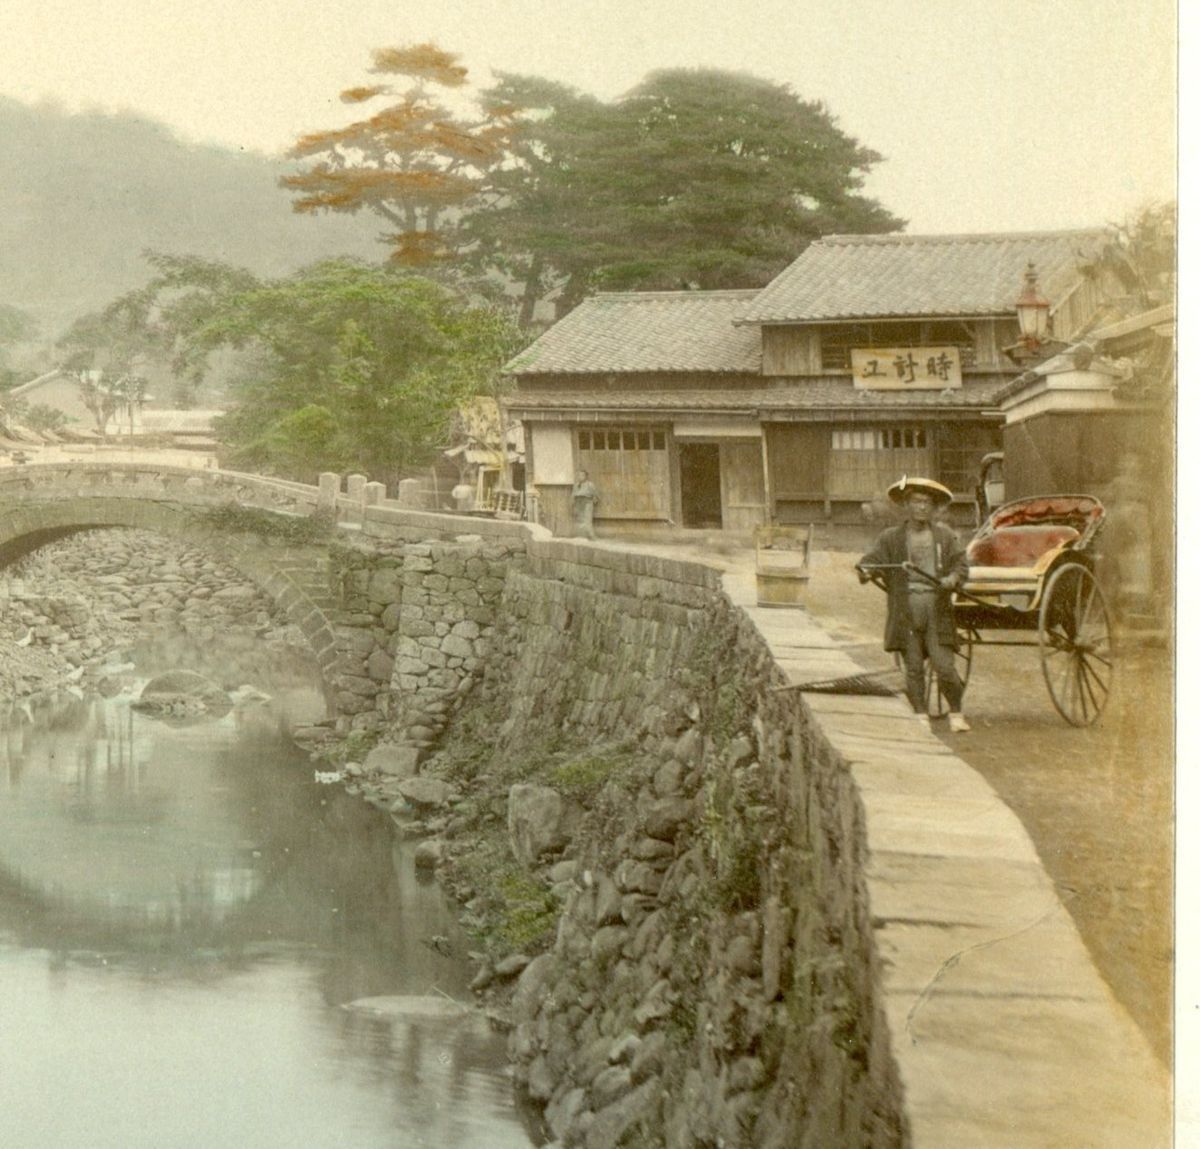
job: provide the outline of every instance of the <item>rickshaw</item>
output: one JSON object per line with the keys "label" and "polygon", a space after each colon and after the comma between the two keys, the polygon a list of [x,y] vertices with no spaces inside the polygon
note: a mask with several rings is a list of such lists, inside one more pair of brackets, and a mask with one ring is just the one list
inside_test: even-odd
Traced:
{"label": "rickshaw", "polygon": [[[1032,496],[1007,502],[990,513],[966,548],[969,571],[966,582],[954,593],[953,608],[957,639],[956,666],[965,687],[970,675],[976,646],[1028,646],[1038,648],[1044,681],[1056,710],[1071,725],[1082,727],[1094,724],[1106,706],[1111,689],[1114,661],[1110,616],[1104,594],[1095,574],[1095,544],[1106,514],[1098,499],[1087,495]],[[926,669],[926,696],[930,714],[943,714],[948,709],[930,668]],[[880,566],[865,569],[878,586],[884,585]],[[1028,639],[1012,632],[1033,632]]]}

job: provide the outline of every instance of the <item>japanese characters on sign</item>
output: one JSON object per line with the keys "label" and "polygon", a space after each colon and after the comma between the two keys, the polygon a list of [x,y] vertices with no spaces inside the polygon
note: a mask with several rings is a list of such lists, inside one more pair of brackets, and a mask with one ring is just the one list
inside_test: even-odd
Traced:
{"label": "japanese characters on sign", "polygon": [[959,349],[954,346],[879,348],[854,348],[849,352],[855,387],[859,389],[903,390],[939,390],[962,387],[961,365]]}

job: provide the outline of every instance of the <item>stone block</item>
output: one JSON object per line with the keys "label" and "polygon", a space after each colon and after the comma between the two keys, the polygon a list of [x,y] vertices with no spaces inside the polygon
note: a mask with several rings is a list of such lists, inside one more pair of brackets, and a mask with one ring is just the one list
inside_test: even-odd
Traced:
{"label": "stone block", "polygon": [[385,683],[390,682],[394,666],[393,660],[383,651],[376,648],[367,659],[367,670],[370,678],[379,683]]}
{"label": "stone block", "polygon": [[396,603],[400,600],[401,592],[400,572],[394,568],[374,571],[370,576],[366,590],[368,597],[375,602],[386,604]]}
{"label": "stone block", "polygon": [[442,652],[451,657],[464,658],[474,657],[475,651],[473,643],[469,640],[451,633],[442,640],[441,647]]}
{"label": "stone block", "polygon": [[517,784],[509,789],[507,821],[510,846],[516,858],[526,864],[533,864],[544,854],[563,847],[568,842],[572,821],[572,811],[559,793],[550,787],[530,784]]}
{"label": "stone block", "polygon": [[367,677],[348,674],[337,675],[335,685],[339,690],[346,691],[357,696],[373,698],[380,688],[379,683]]}
{"label": "stone block", "polygon": [[429,675],[429,666],[423,661],[406,656],[400,656],[395,660],[394,669],[395,673],[415,678],[423,677]]}
{"label": "stone block", "polygon": [[374,771],[391,776],[406,777],[414,776],[418,771],[422,752],[418,747],[390,744],[381,744],[373,748],[366,757],[363,763],[363,769],[369,772]]}
{"label": "stone block", "polygon": [[420,808],[437,808],[449,805],[458,799],[459,795],[452,785],[440,779],[418,775],[407,778],[399,784],[399,792],[404,799],[414,806]]}
{"label": "stone block", "polygon": [[655,800],[647,804],[643,811],[644,822],[646,833],[649,837],[666,841],[673,841],[678,834],[681,826],[691,819],[693,807],[691,800],[680,797],[669,797]]}

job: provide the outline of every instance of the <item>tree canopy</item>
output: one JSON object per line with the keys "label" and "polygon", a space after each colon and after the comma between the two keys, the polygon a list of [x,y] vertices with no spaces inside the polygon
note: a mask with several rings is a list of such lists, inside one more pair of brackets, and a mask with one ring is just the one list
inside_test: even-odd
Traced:
{"label": "tree canopy", "polygon": [[[101,372],[105,387],[136,388],[145,393],[147,375],[156,368],[175,375],[174,398],[179,406],[189,406],[207,370],[207,354],[198,349],[192,337],[232,293],[252,287],[259,282],[251,272],[221,261],[149,251],[142,253],[156,272],[145,285],[122,294],[101,310],[78,318],[56,344],[64,354],[63,367],[76,372]],[[85,401],[89,400],[87,381],[82,385]]]}
{"label": "tree canopy", "polygon": [[37,330],[37,323],[29,314],[22,309],[12,305],[0,303],[0,348],[33,337]]}
{"label": "tree canopy", "polygon": [[882,158],[843,133],[823,105],[798,98],[787,86],[741,74],[712,70],[668,70],[654,73],[611,106],[518,77],[504,77],[492,96],[526,101],[536,110],[539,92],[554,100],[525,119],[524,183],[516,181],[482,226],[499,237],[510,229],[542,264],[558,272],[560,287],[570,304],[591,287],[680,289],[758,286],[766,283],[816,238],[833,232],[874,233],[898,230],[904,223],[860,193],[865,173]]}
{"label": "tree canopy", "polygon": [[1178,231],[1176,201],[1149,203],[1123,222],[1110,224],[1108,228],[1109,241],[1101,252],[1100,262],[1112,270],[1127,289],[1126,310],[1132,312],[1175,302]]}
{"label": "tree canopy", "polygon": [[399,77],[410,82],[403,90],[390,83],[374,83],[342,91],[342,102],[361,106],[399,97],[368,117],[341,128],[315,132],[298,139],[288,157],[309,163],[303,171],[281,178],[282,185],[295,194],[294,209],[300,212],[356,212],[365,208],[381,216],[394,229],[385,235],[395,261],[408,266],[426,265],[457,252],[456,223],[469,200],[478,193],[483,172],[503,157],[503,127],[488,118],[472,120],[451,110],[439,96],[466,85],[468,71],[456,62],[458,57],[430,43],[374,51],[371,73]]}
{"label": "tree canopy", "polygon": [[319,470],[358,471],[388,482],[429,461],[446,440],[458,404],[473,395],[495,393],[500,367],[517,348],[519,337],[509,318],[493,308],[467,305],[452,291],[428,278],[399,270],[348,261],[329,261],[231,295],[191,335],[194,354],[225,346],[250,349],[256,354],[234,388],[236,406],[221,422],[221,434],[232,450],[235,463],[311,481]]}
{"label": "tree canopy", "polygon": [[79,320],[60,341],[67,369],[80,371],[84,401],[139,385],[152,367],[173,373],[188,399],[206,378],[215,352],[236,352],[235,374],[225,385],[233,403],[220,431],[237,464],[312,481],[319,470],[358,470],[385,481],[426,463],[446,442],[458,403],[477,394],[495,395],[500,367],[518,348],[520,337],[506,312],[468,301],[452,289],[414,272],[345,259],[320,262],[284,278],[264,279],[229,264],[199,258],[147,252],[155,273],[144,286],[121,296],[102,311]]}
{"label": "tree canopy", "polygon": [[291,155],[312,162],[307,170],[284,181],[301,211],[374,211],[404,228],[388,237],[396,260],[411,265],[441,261],[463,271],[502,273],[521,288],[523,322],[539,297],[555,293],[569,306],[593,288],[704,288],[762,286],[817,237],[834,232],[883,232],[901,229],[904,223],[862,192],[864,177],[882,157],[843,132],[823,103],[801,99],[790,87],[744,74],[708,69],[657,71],[617,101],[603,102],[562,84],[531,76],[501,75],[493,86],[477,94],[478,113],[458,118],[428,96],[428,84],[464,89],[468,78],[455,57],[429,44],[376,52],[374,70],[410,76],[414,86],[399,94],[389,85],[372,85],[342,93],[351,103],[401,96],[368,121],[302,138]]}

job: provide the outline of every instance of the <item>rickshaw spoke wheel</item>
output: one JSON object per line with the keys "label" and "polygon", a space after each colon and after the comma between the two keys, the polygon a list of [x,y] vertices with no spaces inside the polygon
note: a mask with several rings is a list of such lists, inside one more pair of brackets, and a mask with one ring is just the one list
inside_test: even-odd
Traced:
{"label": "rickshaw spoke wheel", "polygon": [[1098,719],[1108,702],[1113,672],[1110,619],[1104,595],[1095,577],[1087,567],[1077,563],[1067,563],[1052,572],[1045,588],[1039,610],[1038,631],[1043,675],[1054,706],[1065,720],[1075,726],[1090,726]]}

